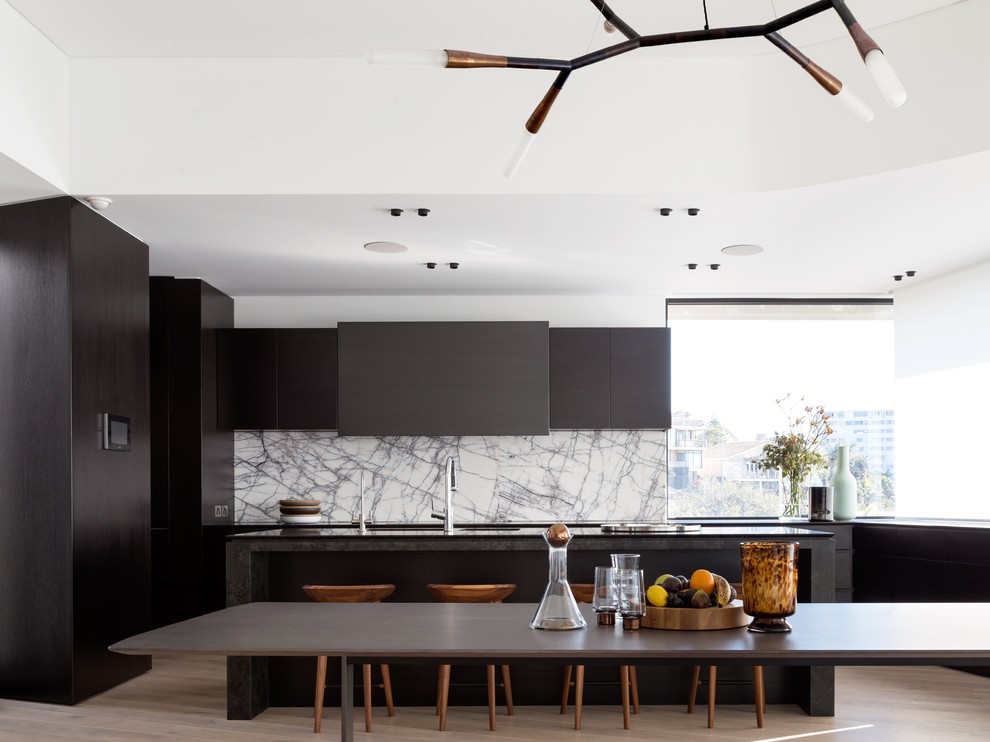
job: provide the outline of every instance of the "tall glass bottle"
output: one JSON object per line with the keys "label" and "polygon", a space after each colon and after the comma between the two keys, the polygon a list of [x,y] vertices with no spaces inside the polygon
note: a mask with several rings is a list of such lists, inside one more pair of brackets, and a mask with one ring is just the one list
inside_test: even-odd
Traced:
{"label": "tall glass bottle", "polygon": [[564,524],[555,524],[547,529],[543,535],[549,547],[549,581],[541,603],[530,625],[533,629],[556,630],[567,630],[580,629],[586,627],[586,622],[579,609],[567,580],[567,545],[571,539],[571,533]]}
{"label": "tall glass bottle", "polygon": [[857,497],[857,483],[849,467],[848,444],[840,444],[837,448],[837,458],[835,470],[829,482],[829,486],[833,487],[833,518],[838,521],[854,519],[856,515]]}

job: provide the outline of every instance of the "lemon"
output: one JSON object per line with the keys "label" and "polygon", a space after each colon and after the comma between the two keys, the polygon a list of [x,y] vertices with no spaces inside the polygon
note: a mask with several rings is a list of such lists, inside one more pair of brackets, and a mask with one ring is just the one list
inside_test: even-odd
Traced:
{"label": "lemon", "polygon": [[646,592],[646,596],[649,603],[654,606],[661,607],[667,606],[668,593],[666,589],[659,585],[651,585]]}

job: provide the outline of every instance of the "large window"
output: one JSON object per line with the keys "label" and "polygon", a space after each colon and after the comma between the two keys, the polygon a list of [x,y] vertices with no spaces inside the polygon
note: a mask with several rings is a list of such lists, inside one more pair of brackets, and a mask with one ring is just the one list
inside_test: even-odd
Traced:
{"label": "large window", "polygon": [[805,414],[804,406],[824,406],[833,432],[820,449],[830,462],[827,468],[812,475],[807,484],[821,483],[830,476],[838,443],[849,443],[851,468],[858,482],[858,513],[866,515],[892,514],[895,506],[893,306],[889,301],[824,302],[669,300],[667,309],[672,341],[672,376],[673,426],[668,441],[669,517],[740,517],[777,516],[781,513],[782,487],[780,473],[756,467],[764,445],[775,433],[788,431],[792,420]]}

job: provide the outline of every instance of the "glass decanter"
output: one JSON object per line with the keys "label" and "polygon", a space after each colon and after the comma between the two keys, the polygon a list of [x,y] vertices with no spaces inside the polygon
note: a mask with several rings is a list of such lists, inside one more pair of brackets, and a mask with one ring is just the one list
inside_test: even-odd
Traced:
{"label": "glass decanter", "polygon": [[556,630],[567,630],[580,629],[586,627],[586,622],[579,609],[567,580],[567,545],[571,539],[571,533],[565,525],[559,523],[550,527],[544,532],[543,536],[549,547],[549,581],[541,603],[530,625],[533,629]]}

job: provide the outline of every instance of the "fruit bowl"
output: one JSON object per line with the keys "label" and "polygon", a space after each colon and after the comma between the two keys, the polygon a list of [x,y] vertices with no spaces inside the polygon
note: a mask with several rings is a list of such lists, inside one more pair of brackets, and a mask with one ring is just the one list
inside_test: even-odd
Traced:
{"label": "fruit bowl", "polygon": [[739,628],[748,625],[751,618],[744,613],[742,601],[736,600],[722,607],[696,608],[671,608],[647,606],[642,622],[642,628],[670,630],[713,630]]}

